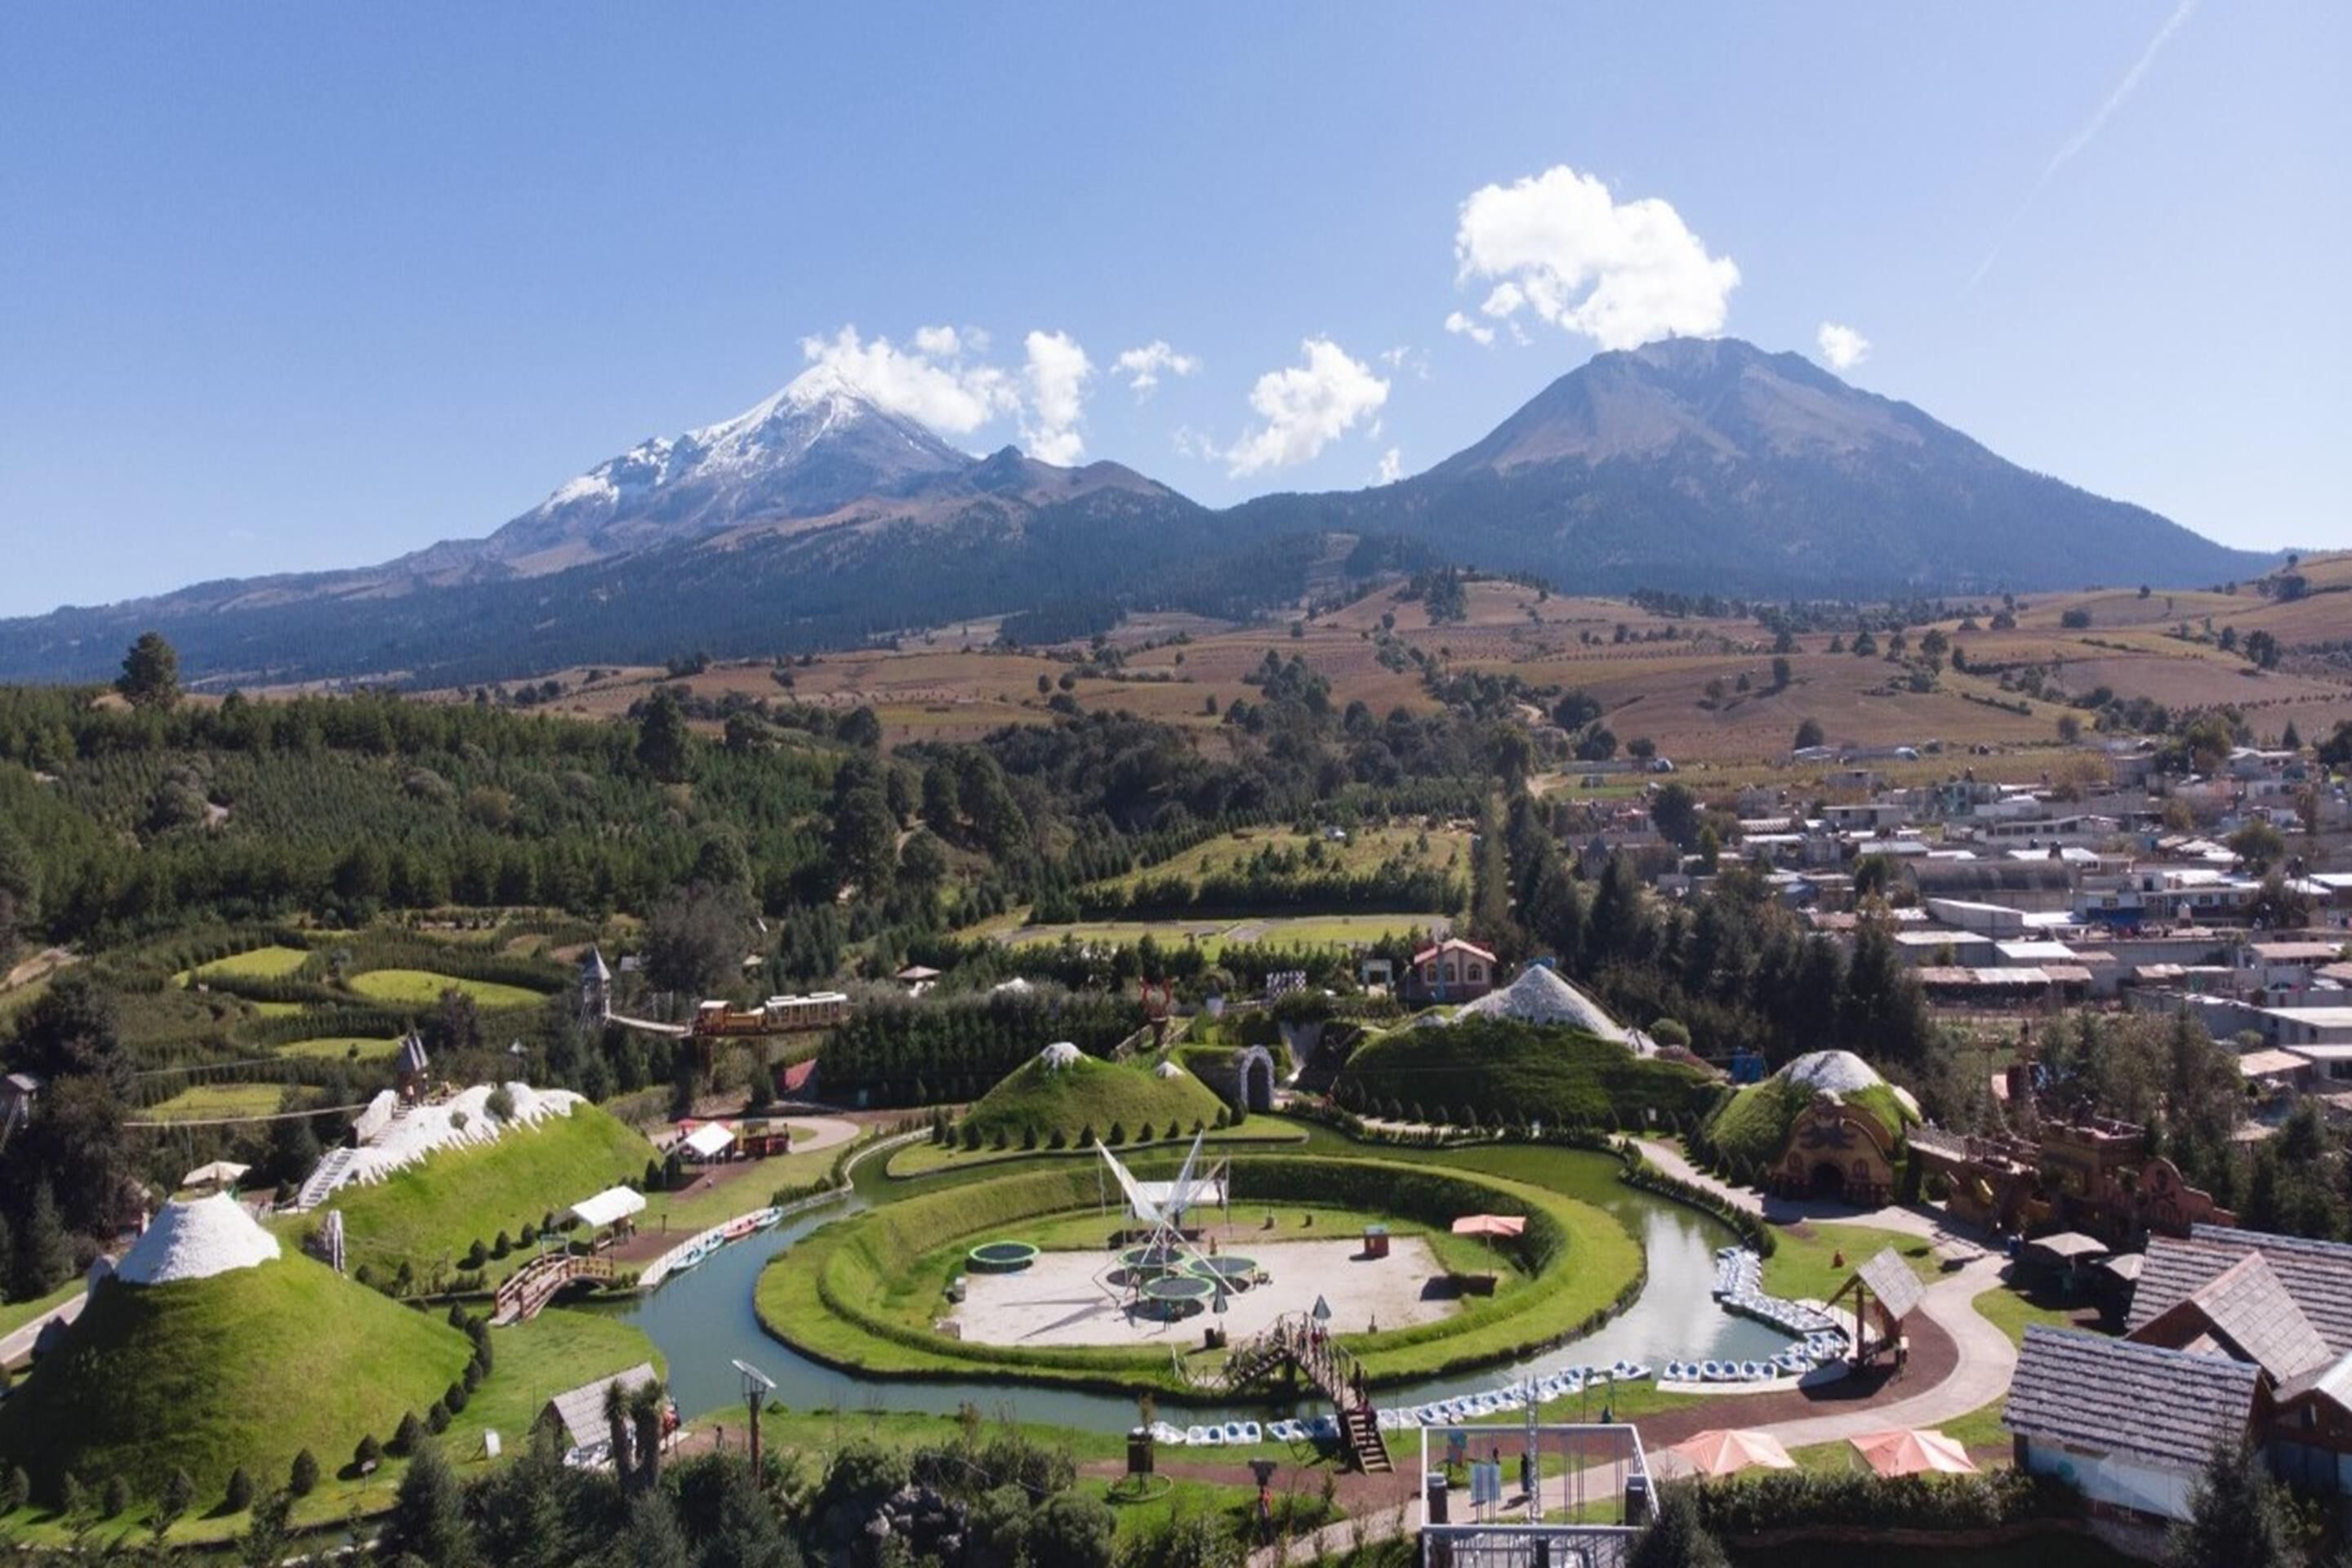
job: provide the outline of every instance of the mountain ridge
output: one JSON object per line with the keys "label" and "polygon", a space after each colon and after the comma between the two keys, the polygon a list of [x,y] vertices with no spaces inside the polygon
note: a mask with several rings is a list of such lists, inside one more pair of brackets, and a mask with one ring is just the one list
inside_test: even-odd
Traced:
{"label": "mountain ridge", "polygon": [[1637,587],[1770,597],[1875,597],[2074,587],[2113,579],[2124,561],[2133,580],[2179,587],[2255,574],[2272,557],[2224,548],[2153,513],[2019,468],[1911,405],[1858,389],[1801,356],[1721,339],[1675,339],[1600,355],[1550,382],[1483,438],[1423,472],[1360,491],[1276,493],[1216,510],[1117,462],[1060,468],[1006,447],[975,458],[821,365],[730,419],[643,442],[556,487],[540,504],[478,539],[446,540],[370,568],[212,581],[141,600],[0,622],[0,677],[58,679],[104,674],[125,639],[151,625],[174,638],[194,672],[242,679],[323,678],[385,671],[471,678],[640,654],[665,637],[677,652],[723,636],[740,653],[797,649],[950,619],[1086,604],[1085,625],[1138,607],[1260,614],[1304,593],[1303,535],[1393,543],[1366,559],[1436,558],[1541,575],[1567,591],[1621,593]]}

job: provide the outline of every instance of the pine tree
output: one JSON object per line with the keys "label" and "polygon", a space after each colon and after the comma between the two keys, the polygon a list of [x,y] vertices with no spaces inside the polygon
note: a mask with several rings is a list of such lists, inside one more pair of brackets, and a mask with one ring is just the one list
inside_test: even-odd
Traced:
{"label": "pine tree", "polygon": [[1657,1514],[1628,1560],[1628,1568],[1727,1568],[1727,1555],[1703,1525],[1696,1499],[1689,1486],[1667,1486],[1659,1492]]}
{"label": "pine tree", "polygon": [[316,1487],[320,1478],[320,1469],[318,1462],[311,1451],[307,1447],[298,1453],[291,1464],[289,1490],[296,1497],[307,1497]]}
{"label": "pine tree", "polygon": [[2174,1531],[2170,1544],[2171,1560],[2182,1568],[2288,1568],[2302,1559],[2292,1544],[2291,1526],[2278,1487],[2262,1468],[2258,1454],[2243,1443],[2217,1446],[2191,1498],[2190,1518]]}
{"label": "pine tree", "polygon": [[15,1278],[16,1298],[23,1300],[37,1299],[58,1289],[72,1276],[74,1262],[72,1241],[64,1226],[49,1183],[45,1177],[35,1184],[32,1200],[16,1238]]}
{"label": "pine tree", "polygon": [[382,1549],[386,1561],[398,1561],[404,1553],[439,1568],[471,1568],[478,1560],[471,1531],[465,1517],[463,1494],[458,1479],[436,1443],[420,1442],[400,1485],[383,1532]]}

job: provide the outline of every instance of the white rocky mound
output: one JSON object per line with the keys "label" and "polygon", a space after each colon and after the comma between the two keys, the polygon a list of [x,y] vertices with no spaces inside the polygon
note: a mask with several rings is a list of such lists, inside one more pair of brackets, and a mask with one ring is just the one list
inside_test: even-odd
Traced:
{"label": "white rocky mound", "polygon": [[1855,1054],[1842,1050],[1823,1050],[1799,1057],[1780,1069],[1780,1075],[1789,1081],[1816,1091],[1825,1090],[1843,1094],[1879,1085],[1885,1081],[1879,1073]]}
{"label": "white rocky mound", "polygon": [[472,1086],[445,1101],[403,1109],[392,1090],[380,1093],[358,1120],[359,1147],[331,1152],[301,1190],[294,1208],[310,1210],[346,1184],[375,1183],[441,1149],[492,1142],[512,1129],[530,1126],[551,1117],[567,1116],[583,1099],[568,1089],[536,1089],[520,1081],[503,1085],[514,1106],[511,1121],[502,1121],[487,1109],[493,1085]]}
{"label": "white rocky mound", "polygon": [[1162,1061],[1153,1070],[1155,1077],[1163,1079],[1172,1079],[1186,1077],[1184,1069],[1172,1061]]}
{"label": "white rocky mound", "polygon": [[1549,967],[1531,965],[1509,985],[1459,1008],[1455,1019],[1490,1016],[1535,1024],[1571,1026],[1619,1044],[1629,1044],[1628,1032],[1603,1012],[1598,1005]]}
{"label": "white rocky mound", "polygon": [[1057,1071],[1076,1065],[1084,1055],[1078,1047],[1069,1042],[1055,1042],[1045,1047],[1039,1054],[1038,1060],[1047,1071]]}
{"label": "white rocky mound", "polygon": [[207,1278],[273,1261],[282,1256],[278,1239],[258,1225],[235,1198],[223,1194],[190,1202],[167,1204],[114,1268],[114,1279],[134,1285],[152,1285]]}

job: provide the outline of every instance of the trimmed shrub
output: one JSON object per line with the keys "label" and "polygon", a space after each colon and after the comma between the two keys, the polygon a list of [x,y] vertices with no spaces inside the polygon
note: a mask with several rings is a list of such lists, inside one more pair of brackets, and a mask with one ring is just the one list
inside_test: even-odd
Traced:
{"label": "trimmed shrub", "polygon": [[297,1498],[307,1497],[316,1489],[320,1477],[320,1467],[311,1451],[306,1447],[299,1452],[292,1462],[289,1472],[289,1490]]}

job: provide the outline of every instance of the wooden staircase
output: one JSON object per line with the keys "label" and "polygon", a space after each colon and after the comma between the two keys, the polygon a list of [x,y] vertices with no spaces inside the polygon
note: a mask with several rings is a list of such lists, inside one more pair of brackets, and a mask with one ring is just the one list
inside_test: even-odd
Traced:
{"label": "wooden staircase", "polygon": [[1359,1398],[1360,1375],[1357,1359],[1303,1314],[1285,1316],[1258,1335],[1231,1351],[1214,1385],[1229,1394],[1266,1381],[1277,1373],[1296,1368],[1338,1410],[1342,1438],[1350,1464],[1367,1473],[1391,1473],[1393,1464],[1370,1398]]}
{"label": "wooden staircase", "polygon": [[1360,1470],[1369,1474],[1387,1474],[1392,1471],[1392,1462],[1382,1433],[1378,1426],[1374,1411],[1368,1404],[1343,1408],[1340,1417],[1341,1429],[1350,1460]]}

